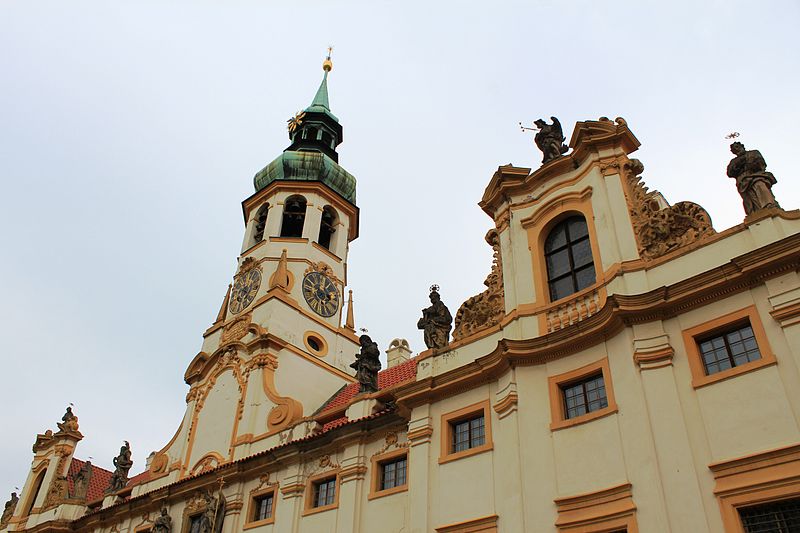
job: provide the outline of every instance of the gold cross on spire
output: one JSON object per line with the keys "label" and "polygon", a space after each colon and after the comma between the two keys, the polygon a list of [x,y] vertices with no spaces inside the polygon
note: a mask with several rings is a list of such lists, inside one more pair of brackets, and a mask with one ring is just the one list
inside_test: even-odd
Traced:
{"label": "gold cross on spire", "polygon": [[323,69],[326,73],[333,69],[332,68],[331,53],[332,55],[333,46],[329,46],[327,49],[328,53],[326,58],[324,62],[323,63]]}

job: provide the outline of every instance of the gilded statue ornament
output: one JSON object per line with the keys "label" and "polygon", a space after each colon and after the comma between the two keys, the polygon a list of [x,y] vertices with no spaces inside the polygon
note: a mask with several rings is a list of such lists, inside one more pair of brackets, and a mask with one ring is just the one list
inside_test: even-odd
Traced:
{"label": "gilded statue ornament", "polygon": [[773,174],[766,170],[766,163],[759,150],[746,150],[744,145],[737,141],[730,145],[731,151],[735,156],[727,166],[727,175],[736,180],[737,189],[742,199],[746,216],[763,209],[780,207],[773,194],[771,188],[777,181]]}
{"label": "gilded statue ornament", "polygon": [[305,111],[298,111],[294,116],[287,120],[287,128],[290,133],[293,133],[302,123],[305,116]]}
{"label": "gilded statue ornament", "polygon": [[379,359],[380,353],[378,346],[368,335],[364,334],[359,337],[359,341],[361,345],[360,353],[356,355],[356,361],[349,366],[356,370],[356,377],[359,383],[359,393],[371,393],[379,391],[378,382],[378,373],[381,368],[381,363]]}
{"label": "gilded statue ornament", "polygon": [[115,469],[109,482],[109,486],[104,493],[111,494],[117,492],[125,487],[128,481],[128,473],[133,464],[131,457],[131,450],[128,441],[124,441],[123,445],[120,449],[119,455],[113,459]]}
{"label": "gilded statue ornament", "polygon": [[74,415],[72,411],[72,407],[68,406],[65,413],[62,418],[62,422],[56,424],[59,429],[59,432],[78,432],[78,417]]}
{"label": "gilded statue ornament", "polygon": [[161,508],[160,513],[155,520],[152,528],[150,533],[171,533],[172,529],[172,520],[169,514],[166,506]]}
{"label": "gilded statue ornament", "polygon": [[12,492],[9,500],[5,504],[3,512],[0,518],[0,529],[3,529],[9,522],[13,515],[19,500],[16,492]]}
{"label": "gilded statue ornament", "polygon": [[544,164],[565,154],[568,150],[568,146],[564,144],[565,138],[562,131],[562,127],[559,121],[556,117],[550,117],[553,123],[549,125],[542,119],[535,120],[535,124],[539,130],[535,136],[534,140],[536,145],[543,153],[543,158],[542,163]]}
{"label": "gilded statue ornament", "polygon": [[687,201],[679,202],[671,206],[666,205],[658,191],[648,191],[640,175],[644,170],[643,164],[637,159],[630,159],[623,164],[624,176],[626,188],[625,192],[640,257],[646,260],[651,260],[706,237],[715,234],[708,213],[700,205]]}
{"label": "gilded statue ornament", "polygon": [[418,329],[423,330],[425,343],[428,348],[435,349],[443,348],[449,344],[449,335],[452,325],[452,316],[446,306],[441,300],[437,285],[432,285],[429,297],[432,305],[422,310],[423,316],[419,320],[417,324]]}
{"label": "gilded statue ornament", "polygon": [[457,340],[468,336],[476,332],[493,326],[499,323],[505,313],[504,290],[499,235],[496,229],[492,229],[485,235],[486,242],[494,249],[492,268],[484,283],[487,289],[481,293],[470,298],[461,305],[455,317],[455,326],[452,339]]}

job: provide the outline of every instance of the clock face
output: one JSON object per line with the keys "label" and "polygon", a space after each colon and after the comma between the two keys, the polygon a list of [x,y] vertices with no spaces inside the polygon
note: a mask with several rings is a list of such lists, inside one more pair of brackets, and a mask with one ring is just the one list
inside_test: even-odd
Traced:
{"label": "clock face", "polygon": [[259,289],[262,277],[261,272],[257,269],[252,269],[236,278],[232,289],[229,307],[230,311],[235,314],[240,312],[246,308],[254,299]]}
{"label": "clock face", "polygon": [[332,280],[319,272],[310,272],[304,277],[302,287],[303,296],[313,311],[324,317],[331,317],[339,310],[339,292]]}

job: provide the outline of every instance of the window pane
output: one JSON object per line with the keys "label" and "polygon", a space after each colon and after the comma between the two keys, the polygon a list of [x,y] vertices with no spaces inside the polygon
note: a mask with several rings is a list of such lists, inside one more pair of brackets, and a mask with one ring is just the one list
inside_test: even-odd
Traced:
{"label": "window pane", "polygon": [[606,392],[602,374],[589,377],[577,383],[574,383],[562,388],[562,392],[565,404],[565,418],[569,419],[608,407]]}
{"label": "window pane", "polygon": [[554,301],[565,297],[576,292],[574,286],[571,276],[568,276],[552,282],[550,284],[551,301],[552,299]]}
{"label": "window pane", "polygon": [[742,521],[742,525],[746,533],[790,533],[800,531],[800,500],[792,499],[739,509],[739,514]]}
{"label": "window pane", "polygon": [[576,271],[575,273],[577,284],[576,291],[581,290],[594,284],[596,279],[593,263],[588,266],[583,268]]}
{"label": "window pane", "polygon": [[548,279],[552,280],[561,276],[569,272],[570,271],[569,254],[569,249],[564,249],[562,250],[546,256],[546,264],[548,275]]}
{"label": "window pane", "polygon": [[457,452],[483,445],[485,442],[485,424],[483,414],[470,419],[452,424],[453,440],[453,446],[452,451]]}
{"label": "window pane", "polygon": [[406,470],[407,460],[404,456],[402,459],[382,464],[382,475],[381,490],[383,490],[400,486],[405,485],[406,481]]}
{"label": "window pane", "polygon": [[749,325],[736,327],[731,330],[723,332],[713,337],[700,340],[698,344],[707,375],[711,375],[761,358],[760,353],[752,329]]}
{"label": "window pane", "polygon": [[567,220],[569,231],[569,236],[571,241],[574,241],[582,237],[588,236],[588,229],[586,221],[581,217],[574,217]]}
{"label": "window pane", "polygon": [[573,258],[573,264],[576,269],[593,263],[590,241],[587,238],[571,245],[571,249]]}
{"label": "window pane", "polygon": [[567,244],[565,228],[565,224],[558,224],[551,232],[548,236],[545,243],[545,251],[546,253],[558,248],[565,246]]}
{"label": "window pane", "polygon": [[272,516],[273,499],[273,495],[269,493],[269,495],[257,497],[255,500],[256,504],[256,510],[254,518],[257,521],[266,519]]}

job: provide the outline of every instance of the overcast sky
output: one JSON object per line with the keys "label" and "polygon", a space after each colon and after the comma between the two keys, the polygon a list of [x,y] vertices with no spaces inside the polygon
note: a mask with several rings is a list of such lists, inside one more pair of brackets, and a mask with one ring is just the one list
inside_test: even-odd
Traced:
{"label": "overcast sky", "polygon": [[537,167],[542,156],[516,123],[556,115],[569,138],[576,120],[623,116],[640,142],[645,181],[672,202],[691,199],[707,208],[718,231],[741,222],[744,215],[733,181],[724,176],[730,154],[725,134],[738,130],[746,147],[760,149],[779,182],[773,189],[784,208],[800,207],[795,155],[800,121],[797,28],[800,23],[799,2],[710,1],[342,2],[155,2],[0,0],[0,338],[3,342],[0,393],[5,417],[0,445],[0,501],[25,482],[36,432],[55,427],[69,401],[74,403],[84,437],[75,455],[109,469],[123,439],[131,440],[135,475],[150,452],[161,448],[176,430],[185,407],[184,369],[201,347],[202,333],[214,319],[234,270],[244,231],[240,202],[253,193],[252,176],[287,147],[286,119],[309,104],[321,80],[325,47],[335,46],[329,83],[331,107],[345,128],[339,163],[357,177],[362,233],[351,246],[348,269],[358,328],[365,327],[384,350],[393,337],[406,337],[416,353],[425,347],[416,324],[432,283],[437,283],[453,315],[466,298],[481,291],[492,260],[483,236],[493,223],[476,205],[498,164]]}

